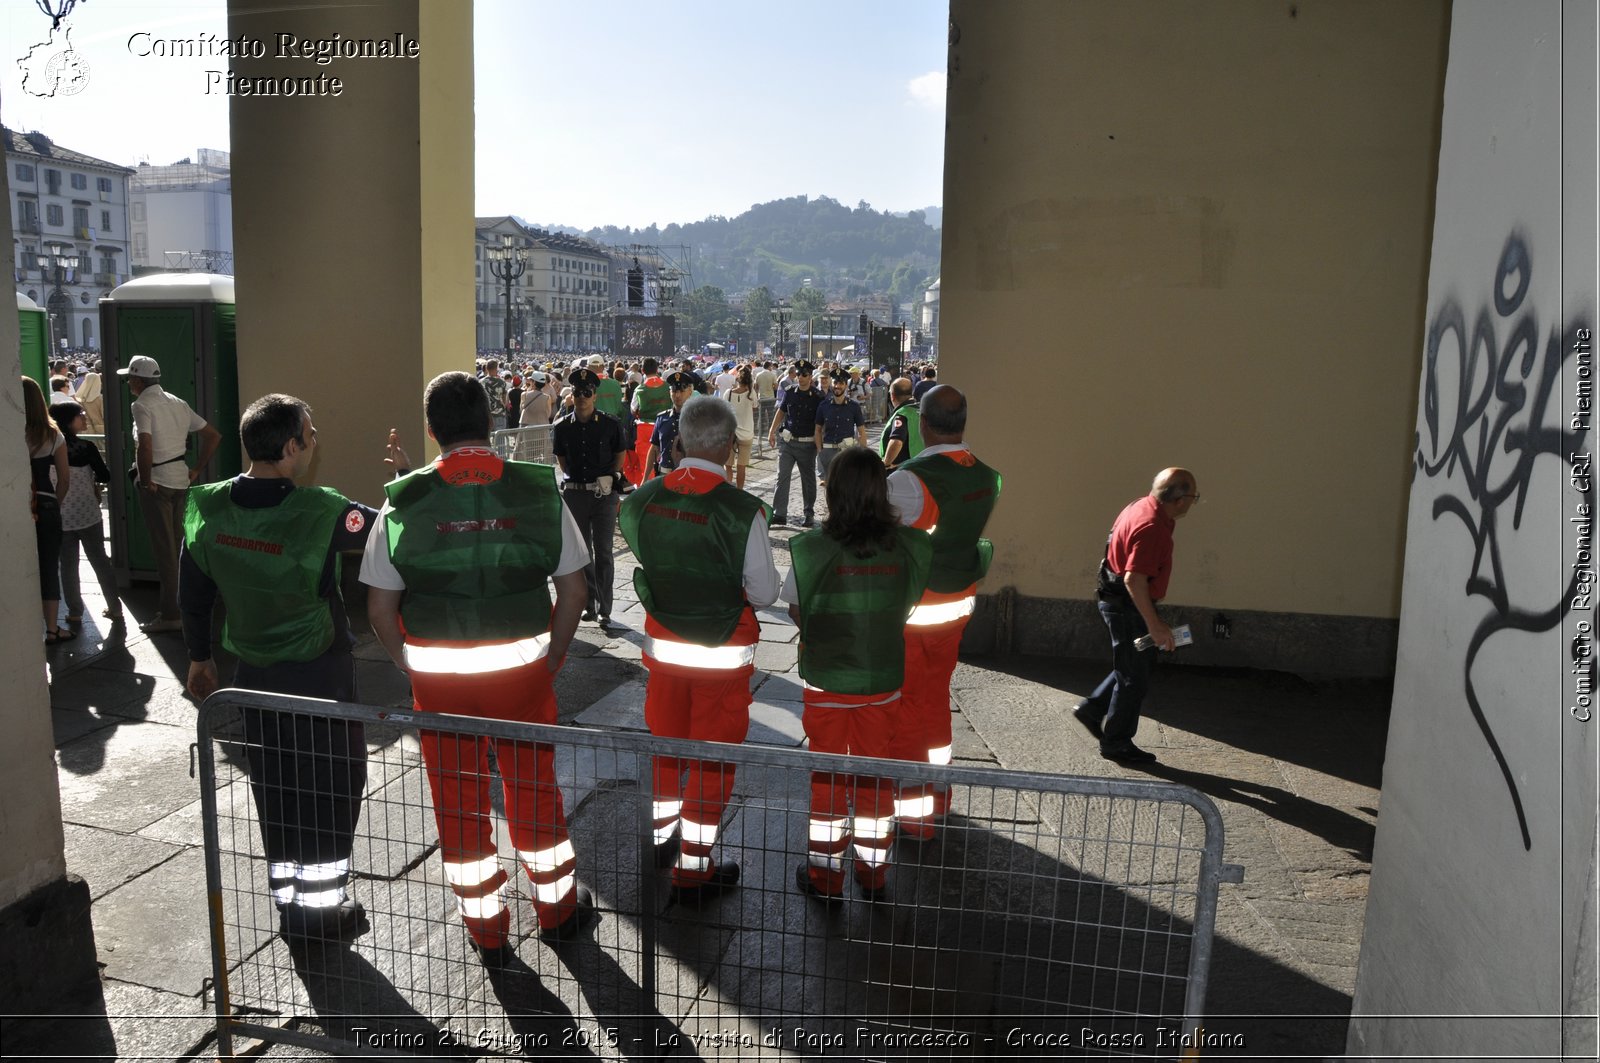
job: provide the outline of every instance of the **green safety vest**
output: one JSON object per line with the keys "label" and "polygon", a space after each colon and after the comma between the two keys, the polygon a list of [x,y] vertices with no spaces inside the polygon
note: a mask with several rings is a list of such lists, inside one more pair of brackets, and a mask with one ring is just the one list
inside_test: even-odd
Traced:
{"label": "green safety vest", "polygon": [[423,638],[503,642],[540,635],[549,631],[552,606],[547,580],[559,565],[562,549],[563,504],[556,486],[554,466],[506,460],[499,480],[463,485],[447,484],[432,466],[390,483],[386,488],[390,504],[384,530],[392,562],[407,584],[400,613],[407,633]]}
{"label": "green safety vest", "polygon": [[961,590],[985,576],[992,558],[993,544],[980,536],[1001,492],[1001,475],[978,460],[971,466],[963,466],[944,454],[922,454],[898,468],[918,475],[939,506],[938,522],[932,533],[933,565],[928,588],[937,593],[953,593]]}
{"label": "green safety vest", "polygon": [[725,482],[702,494],[684,494],[664,487],[664,478],[654,478],[630,494],[619,511],[619,525],[639,564],[634,576],[634,588],[651,616],[683,640],[705,646],[721,646],[733,634],[747,605],[743,584],[745,551],[754,518],[769,509],[760,499]]}
{"label": "green safety vest", "polygon": [[638,403],[638,416],[640,421],[651,424],[659,414],[672,408],[670,388],[664,381],[654,385],[647,383],[640,384],[635,393]]}
{"label": "green safety vest", "polygon": [[[320,581],[337,520],[349,502],[334,489],[303,486],[290,491],[279,505],[257,509],[235,506],[230,496],[231,481],[190,488],[186,507],[184,529],[186,548],[201,570],[217,584],[227,608],[221,643],[241,660],[256,667],[311,660],[326,652],[333,642],[334,626],[329,606],[319,594]],[[334,570],[334,588],[340,584],[337,557]]]}
{"label": "green safety vest", "polygon": [[615,379],[608,377],[601,380],[596,388],[595,403],[596,410],[621,420],[624,413],[624,395],[622,387]]}
{"label": "green safety vest", "polygon": [[898,460],[896,468],[922,451],[924,446],[920,430],[920,408],[915,402],[909,402],[891,413],[881,432],[878,446],[880,458],[885,457],[890,440],[889,433],[896,417],[903,416],[907,417],[907,439]]}
{"label": "green safety vest", "polygon": [[800,611],[799,673],[806,683],[828,692],[842,694],[872,694],[898,690],[904,682],[904,628],[907,617],[926,587],[932,559],[932,541],[925,531],[901,527],[895,548],[862,558],[819,529],[793,537],[790,547]]}

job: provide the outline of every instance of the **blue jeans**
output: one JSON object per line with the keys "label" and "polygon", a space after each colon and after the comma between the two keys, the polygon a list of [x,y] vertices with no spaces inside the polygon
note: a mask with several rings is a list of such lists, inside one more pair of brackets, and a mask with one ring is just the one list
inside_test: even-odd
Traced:
{"label": "blue jeans", "polygon": [[1112,670],[1083,704],[1086,714],[1100,720],[1104,735],[1101,745],[1102,751],[1117,752],[1131,747],[1138,725],[1142,703],[1148,691],[1156,653],[1155,648],[1139,651],[1133,642],[1148,633],[1147,625],[1131,603],[1108,602],[1103,600],[1098,603],[1101,615],[1110,632],[1113,658]]}

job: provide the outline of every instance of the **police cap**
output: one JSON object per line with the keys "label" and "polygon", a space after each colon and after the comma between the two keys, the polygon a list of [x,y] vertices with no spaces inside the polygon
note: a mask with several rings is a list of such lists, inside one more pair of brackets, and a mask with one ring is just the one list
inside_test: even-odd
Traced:
{"label": "police cap", "polygon": [[591,370],[583,368],[581,369],[574,369],[566,382],[576,390],[583,389],[595,390],[600,382],[598,375]]}
{"label": "police cap", "polygon": [[692,374],[682,370],[669,373],[664,379],[670,390],[692,389],[694,385],[694,378]]}

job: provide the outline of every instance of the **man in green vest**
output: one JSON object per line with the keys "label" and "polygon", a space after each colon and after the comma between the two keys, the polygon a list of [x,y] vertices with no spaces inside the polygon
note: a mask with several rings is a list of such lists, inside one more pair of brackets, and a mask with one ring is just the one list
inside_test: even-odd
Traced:
{"label": "man in green vest", "polygon": [[918,402],[912,398],[913,384],[910,379],[902,377],[894,380],[890,389],[892,412],[880,434],[879,453],[886,468],[893,471],[923,450]]}
{"label": "man in green vest", "polygon": [[[426,428],[443,452],[434,463],[390,485],[380,533],[371,537],[363,559],[361,581],[369,586],[368,617],[381,643],[410,678],[416,710],[546,724],[558,722],[553,682],[570,646],[587,593],[583,570],[589,559],[579,529],[561,501],[553,466],[502,460],[491,450],[488,400],[478,381],[458,371],[437,376],[425,389]],[[420,744],[433,798],[444,870],[475,948],[488,966],[503,966],[513,958],[506,895],[508,877],[499,860],[490,807],[488,749],[493,744],[504,785],[507,832],[532,887],[533,907],[545,939],[566,941],[594,918],[593,897],[576,882],[576,859],[568,834],[550,745],[421,731]]]}
{"label": "man in green vest", "polygon": [[651,445],[655,421],[658,416],[673,409],[674,404],[668,384],[658,373],[658,361],[648,356],[642,363],[644,379],[635,390],[631,406],[636,426],[636,435],[634,449],[635,458],[625,462],[624,475],[636,487],[654,474],[647,459]]}
{"label": "man in green vest", "polygon": [[595,409],[620,421],[625,415],[626,406],[621,382],[606,374],[604,358],[599,355],[593,355],[588,359],[587,368],[595,374],[598,379],[595,397]]}
{"label": "man in green vest", "polygon": [[[844,450],[832,463],[826,489],[829,513],[820,529],[802,533],[789,542],[793,567],[779,594],[800,630],[799,672],[805,684],[803,724],[812,751],[870,757],[892,757],[904,679],[906,619],[926,587],[932,556],[931,538],[923,531],[901,526],[886,497],[886,472],[880,460],[863,447]],[[895,814],[893,782],[887,778],[814,772],[812,782],[807,862],[796,869],[796,886],[803,893],[831,902],[843,896],[845,855],[854,843],[854,876],[864,899],[884,898]]]}
{"label": "man in green vest", "polygon": [[[736,743],[744,741],[749,726],[750,684],[759,629],[754,610],[776,600],[778,580],[768,535],[767,509],[759,499],[727,483],[724,468],[736,441],[737,421],[731,406],[715,397],[693,396],[683,403],[677,419],[684,459],[674,468],[635,491],[622,505],[619,522],[638,563],[634,585],[647,612],[643,656],[649,674],[644,711],[650,733],[659,736]],[[673,900],[690,904],[737,883],[741,869],[734,861],[712,862],[711,852],[734,780],[733,765],[662,757],[655,760],[652,813],[658,867],[672,863]]]}
{"label": "man in green vest", "polygon": [[[936,764],[950,764],[952,739],[949,690],[963,632],[975,607],[977,582],[988,571],[993,545],[981,536],[1001,490],[1001,475],[978,460],[963,441],[967,414],[966,396],[949,385],[937,385],[924,394],[918,407],[924,450],[889,476],[887,493],[903,524],[930,532],[934,558],[927,589],[912,612],[905,630],[906,657],[901,736],[897,741],[900,757]],[[900,836],[913,841],[930,841],[948,807],[948,790],[915,784],[904,788],[897,803]]]}
{"label": "man in green vest", "polygon": [[[190,661],[186,687],[202,700],[220,684],[211,646],[212,615],[219,595],[226,606],[222,645],[238,658],[233,686],[338,701],[356,701],[352,638],[339,590],[340,553],[364,548],[378,513],[327,488],[295,485],[308,472],[317,443],[309,406],[293,396],[272,393],[253,402],[241,417],[240,436],[250,467],[232,481],[191,488],[187,497],[179,585],[180,610]],[[280,932],[291,941],[320,938],[348,939],[366,928],[363,906],[348,896],[354,829],[359,816],[368,763],[362,723],[246,708],[243,713],[247,761],[268,867],[268,887],[280,912]],[[409,463],[392,436],[389,462],[400,470]]]}

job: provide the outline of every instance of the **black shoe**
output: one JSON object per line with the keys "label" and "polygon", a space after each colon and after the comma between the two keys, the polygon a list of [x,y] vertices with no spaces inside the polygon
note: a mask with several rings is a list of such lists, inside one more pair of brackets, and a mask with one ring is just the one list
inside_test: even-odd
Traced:
{"label": "black shoe", "polygon": [[517,955],[513,946],[508,940],[497,946],[489,947],[469,938],[471,946],[481,962],[485,967],[496,970],[504,969],[517,959]]}
{"label": "black shoe", "polygon": [[669,892],[669,900],[674,903],[695,905],[736,885],[740,878],[740,867],[735,861],[723,861],[713,865],[710,877],[706,880],[688,885],[674,885]]}
{"label": "black shoe", "polygon": [[842,903],[844,899],[843,894],[829,893],[818,888],[810,877],[807,863],[802,863],[796,867],[795,882],[797,890],[802,894],[830,905],[836,905]]}
{"label": "black shoe", "polygon": [[569,917],[552,927],[540,930],[539,937],[546,942],[557,943],[571,941],[582,933],[583,929],[599,920],[599,914],[595,907],[593,896],[590,890],[579,884],[575,889],[575,909]]}
{"label": "black shoe", "polygon": [[1084,705],[1080,704],[1077,708],[1073,710],[1073,715],[1076,719],[1096,741],[1103,742],[1104,736],[1101,721],[1088,714]]}
{"label": "black shoe", "polygon": [[336,906],[327,908],[310,908],[297,904],[287,904],[280,909],[280,934],[291,942],[326,941],[350,941],[371,929],[361,902],[348,898]]}
{"label": "black shoe", "polygon": [[586,622],[596,620],[597,614],[591,609],[587,609],[580,615],[580,620]]}
{"label": "black shoe", "polygon": [[801,527],[810,528],[814,526],[814,519],[810,516],[806,516],[801,522]]}
{"label": "black shoe", "polygon": [[681,836],[675,833],[668,841],[654,846],[654,864],[657,869],[669,869],[675,861],[681,848]]}
{"label": "black shoe", "polygon": [[599,616],[598,625],[601,632],[608,635],[612,633],[612,629],[619,626],[615,624],[610,616]]}
{"label": "black shoe", "polygon": [[788,524],[786,516],[782,515],[776,515],[772,518],[769,527],[784,526]]}
{"label": "black shoe", "polygon": [[1101,758],[1125,764],[1151,763],[1158,761],[1156,755],[1130,744],[1122,748],[1110,750],[1102,749]]}

